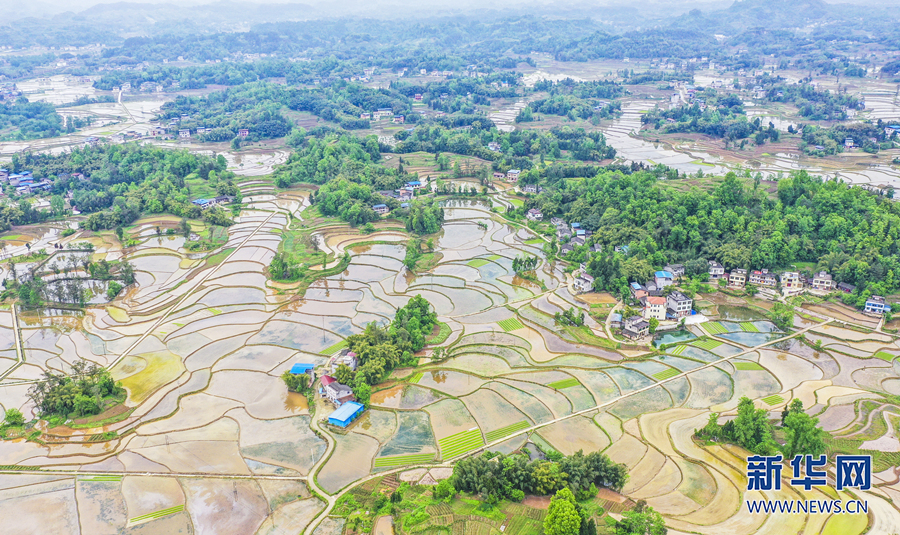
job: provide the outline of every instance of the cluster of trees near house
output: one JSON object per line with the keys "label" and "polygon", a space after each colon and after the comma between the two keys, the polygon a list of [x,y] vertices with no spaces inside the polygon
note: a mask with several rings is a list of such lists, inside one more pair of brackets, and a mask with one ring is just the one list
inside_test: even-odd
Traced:
{"label": "cluster of trees near house", "polygon": [[0,140],[18,140],[53,137],[59,136],[65,129],[65,125],[61,116],[56,112],[56,108],[51,104],[43,102],[29,102],[25,97],[20,97],[12,102],[0,102]]}
{"label": "cluster of trees near house", "polygon": [[[107,296],[111,301],[124,287],[135,283],[134,267],[127,261],[108,262],[104,259],[97,262],[93,261],[89,252],[77,259],[74,255],[70,256],[67,265],[53,265],[52,269],[45,269],[28,273],[23,279],[12,278],[4,282],[3,297],[15,297],[25,306],[38,307],[50,303],[60,303],[83,307],[89,299],[88,281],[107,281]],[[80,268],[88,272],[89,277],[65,274]],[[52,280],[45,280],[45,276],[51,274],[57,276]],[[12,264],[10,270],[14,270]]]}
{"label": "cluster of trees near house", "polygon": [[[667,110],[658,108],[642,116],[641,121],[664,133],[699,133],[732,141],[745,139],[752,136],[756,144],[760,145],[769,140],[778,141],[781,133],[770,123],[766,129],[759,118],[749,121],[743,107],[743,101],[735,94],[720,94],[711,88],[696,94],[693,102]],[[697,99],[705,99],[706,108],[702,109]]]}
{"label": "cluster of trees near house", "polygon": [[[524,208],[539,208],[546,218],[557,217],[580,223],[583,229],[595,231],[584,246],[576,246],[566,257],[567,261],[588,263],[588,272],[595,277],[595,288],[626,296],[628,281],[650,279],[655,267],[671,263],[684,263],[688,276],[704,276],[707,259],[716,259],[728,268],[768,269],[789,268],[795,262],[811,262],[833,274],[836,281],[856,285],[856,293],[844,297],[859,307],[870,294],[889,295],[900,288],[900,207],[889,200],[856,187],[811,176],[804,171],[795,172],[777,182],[777,194],[770,195],[755,181],[730,173],[711,190],[673,188],[649,171],[626,173],[604,169],[581,181],[561,177],[546,181],[544,191],[527,199]],[[629,244],[628,252],[615,253],[614,248]],[[602,252],[591,252],[590,245],[600,244]]]}
{"label": "cluster of trees near house", "polygon": [[[231,141],[237,136],[240,129],[248,129],[250,133],[248,141],[283,137],[290,133],[293,124],[279,112],[288,98],[288,91],[284,86],[262,82],[245,84],[214,92],[202,97],[179,96],[173,101],[163,104],[157,118],[165,122],[173,119],[180,120],[177,128],[195,130],[199,127],[210,129],[199,135],[199,139],[212,142]],[[180,119],[184,115],[188,116],[184,119]]]}
{"label": "cluster of trees near house", "polygon": [[378,384],[397,366],[416,366],[417,360],[414,354],[425,346],[426,337],[431,334],[437,322],[437,315],[432,309],[432,305],[423,297],[416,295],[398,310],[390,325],[382,327],[373,322],[368,324],[362,333],[349,336],[347,340],[349,349],[357,354],[358,367],[355,372],[345,365],[338,368],[335,377],[338,381],[351,387],[360,402],[368,404],[372,385]]}
{"label": "cluster of trees near house", "polygon": [[32,385],[28,392],[28,397],[35,405],[42,417],[60,416],[64,419],[81,417],[100,413],[112,403],[123,400],[124,388],[112,378],[108,370],[95,364],[80,359],[72,364],[70,374],[57,373],[51,370],[44,371],[40,380]]}
{"label": "cluster of trees near house", "polygon": [[[80,148],[57,154],[18,153],[13,156],[12,169],[14,173],[24,169],[33,171],[34,176],[47,177],[53,181],[51,193],[60,195],[68,191],[74,192],[71,203],[83,213],[90,214],[81,226],[90,230],[109,229],[128,225],[145,213],[170,213],[189,218],[201,218],[215,225],[227,226],[233,223],[220,206],[202,210],[191,203],[190,180],[197,179],[213,184],[220,194],[233,195],[238,193],[233,173],[226,171],[226,160],[220,155],[216,157],[194,154],[186,150],[173,150],[145,145],[125,144]],[[70,175],[80,173],[89,179],[79,180]]]}
{"label": "cluster of trees near house", "polygon": [[815,121],[830,120],[844,120],[848,118],[848,110],[863,110],[863,103],[854,95],[826,90],[820,90],[808,83],[797,84],[776,83],[764,88],[767,100],[773,102],[789,102],[797,106],[799,115],[809,120]]}
{"label": "cluster of trees near house", "polygon": [[829,127],[810,125],[805,125],[799,128],[802,140],[800,147],[805,153],[818,156],[838,154],[846,150],[845,143],[847,138],[852,139],[855,147],[860,147],[864,152],[875,153],[883,149],[889,149],[895,147],[892,139],[896,139],[896,133],[888,136],[881,120],[877,124],[863,123],[837,124]]}
{"label": "cluster of trees near house", "polygon": [[530,461],[527,455],[521,454],[508,455],[486,452],[481,455],[461,459],[455,464],[452,485],[457,490],[481,495],[491,503],[495,503],[501,499],[522,500],[526,494],[539,495],[549,495],[568,487],[578,500],[583,500],[597,495],[598,488],[608,488],[618,491],[624,487],[628,476],[626,467],[610,460],[606,455],[599,452],[592,452],[585,455],[580,451],[573,455],[566,456],[554,451],[544,460]]}
{"label": "cluster of trees near house", "polygon": [[788,460],[799,454],[817,456],[825,452],[826,446],[824,439],[827,434],[817,426],[819,420],[810,416],[804,411],[802,401],[795,398],[783,411],[781,417],[781,427],[784,432],[785,444],[779,446],[774,437],[774,427],[768,418],[768,412],[764,409],[757,409],[749,398],[743,396],[739,402],[736,418],[722,425],[718,423],[718,413],[712,413],[707,424],[702,428],[695,431],[695,435],[704,439],[734,443],[758,455],[769,456],[782,452]]}
{"label": "cluster of trees near house", "polygon": [[[476,116],[468,130],[453,129],[443,126],[436,121],[417,125],[415,130],[398,132],[395,136],[401,142],[390,150],[399,153],[423,151],[432,153],[439,152],[451,152],[495,161],[500,166],[508,168],[530,169],[534,165],[531,157],[545,157],[559,159],[563,157],[562,151],[568,151],[571,159],[583,161],[596,161],[615,158],[615,148],[606,144],[605,136],[598,132],[588,132],[581,128],[558,126],[546,131],[524,129],[511,132],[499,132],[487,119]],[[500,151],[491,151],[487,145],[493,141],[500,145]]]}

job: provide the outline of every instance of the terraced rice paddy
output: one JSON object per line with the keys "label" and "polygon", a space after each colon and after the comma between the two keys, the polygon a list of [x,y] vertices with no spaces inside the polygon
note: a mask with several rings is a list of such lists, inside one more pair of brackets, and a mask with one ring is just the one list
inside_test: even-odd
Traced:
{"label": "terraced rice paddy", "polygon": [[[607,501],[611,511],[643,498],[660,511],[674,533],[717,533],[757,534],[779,518],[749,515],[742,507],[746,453],[725,445],[699,446],[691,437],[713,411],[731,418],[741,395],[776,411],[787,399],[802,399],[836,435],[828,450],[858,453],[864,443],[881,469],[899,462],[880,393],[900,395],[900,382],[892,365],[897,346],[892,335],[820,328],[804,333],[811,344],[820,336],[826,349],[819,351],[795,340],[756,348],[779,336],[768,322],[734,314],[668,334],[669,348],[659,354],[615,340],[598,319],[577,332],[558,328],[551,316],[557,308],[588,312],[598,299],[607,311],[612,298],[578,299],[569,293],[561,263],[542,262],[536,273],[548,290],[516,284],[510,262],[524,250],[540,256],[539,237],[501,220],[476,201],[448,201],[444,230],[436,239],[437,266],[427,273],[408,274],[402,266],[404,234],[382,230],[367,236],[312,212],[302,223],[316,227],[329,254],[352,254],[347,269],[320,277],[301,292],[296,285],[268,282],[262,272],[282,246],[286,228],[299,229],[304,196],[291,192],[253,196],[221,249],[189,256],[178,243],[146,243],[129,250],[139,283],[122,299],[79,315],[52,311],[20,315],[17,327],[9,309],[0,310],[0,402],[31,413],[26,387],[45,370],[67,370],[78,358],[108,366],[130,392],[125,410],[59,434],[51,445],[22,441],[0,441],[1,468],[22,473],[0,481],[0,496],[17,493],[31,510],[60,512],[61,523],[96,522],[103,507],[110,531],[184,532],[241,533],[302,531],[325,506],[306,486],[324,495],[354,488],[363,478],[453,460],[495,442],[502,451],[514,451],[528,441],[566,453],[602,451],[628,467],[630,477],[622,502]],[[421,294],[433,303],[440,325],[418,357],[418,367],[398,369],[372,393],[371,407],[344,431],[321,426],[334,407],[316,394],[314,417],[305,397],[288,391],[279,377],[295,363],[311,363],[319,376],[330,372],[329,360],[371,321],[384,325],[412,295]],[[542,510],[524,506],[503,533],[540,535]],[[468,517],[439,532],[498,533],[500,526]],[[36,468],[74,468],[82,473],[60,476],[49,493]],[[0,497],[0,516],[7,518],[21,506]],[[885,481],[875,491],[888,498],[900,484]],[[26,361],[17,361],[14,333],[20,334]],[[97,248],[98,256],[123,254],[108,243]],[[133,234],[154,230],[155,222],[137,222]],[[84,485],[103,489],[93,501],[84,496]],[[737,335],[726,344],[704,336]],[[832,530],[846,528],[841,522],[821,519]],[[715,294],[702,299],[728,310]],[[47,532],[67,532],[60,524],[48,524]],[[862,396],[874,405],[859,409]],[[293,235],[291,248],[303,242]]]}

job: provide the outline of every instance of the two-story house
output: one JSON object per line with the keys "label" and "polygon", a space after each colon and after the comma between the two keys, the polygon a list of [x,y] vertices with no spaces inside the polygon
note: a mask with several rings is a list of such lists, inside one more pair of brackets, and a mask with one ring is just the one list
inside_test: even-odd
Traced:
{"label": "two-story house", "polygon": [[667,300],[666,298],[659,296],[651,296],[646,299],[643,317],[648,320],[650,319],[665,320],[666,316]]}
{"label": "two-story house", "polygon": [[746,285],[747,279],[747,270],[742,268],[736,268],[730,273],[728,282],[730,286],[742,288]]}
{"label": "two-story house", "polygon": [[709,274],[709,278],[712,280],[716,280],[723,277],[725,272],[724,267],[716,261],[712,260],[708,262],[709,268],[708,270]]}
{"label": "two-story house", "polygon": [[749,283],[761,286],[774,287],[776,286],[776,276],[767,269],[761,270],[753,270],[750,274]]}
{"label": "two-story house", "polygon": [[666,298],[666,304],[667,308],[672,315],[677,318],[687,317],[691,315],[693,300],[680,292],[676,291],[672,291]]}

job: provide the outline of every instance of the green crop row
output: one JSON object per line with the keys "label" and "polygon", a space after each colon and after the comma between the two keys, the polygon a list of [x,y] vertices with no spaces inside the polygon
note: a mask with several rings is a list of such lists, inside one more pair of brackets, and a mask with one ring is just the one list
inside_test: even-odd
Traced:
{"label": "green crop row", "polygon": [[680,355],[687,349],[687,345],[678,345],[668,353],[675,355]]}
{"label": "green crop row", "polygon": [[135,517],[129,520],[130,523],[140,522],[140,521],[159,518],[165,516],[181,512],[184,510],[184,505],[182,504],[165,509]]}
{"label": "green crop row", "polygon": [[484,445],[484,441],[479,429],[475,428],[452,435],[439,440],[438,442],[442,457],[446,460]]}
{"label": "green crop row", "polygon": [[753,362],[735,362],[735,368],[740,371],[756,371],[765,370],[762,366],[757,363]]}
{"label": "green crop row", "polygon": [[705,350],[710,351],[722,345],[722,343],[718,341],[714,340],[710,340],[702,340],[692,343],[697,347]]}
{"label": "green crop row", "polygon": [[433,460],[435,455],[434,453],[424,453],[420,454],[415,454],[381,457],[374,459],[374,467],[390,467],[429,462]]}
{"label": "green crop row", "polygon": [[320,354],[327,355],[332,355],[335,353],[348,346],[347,340],[343,340],[321,351],[320,350]]}
{"label": "green crop row", "polygon": [[499,321],[498,324],[505,332],[509,332],[515,330],[524,328],[524,326],[519,319],[514,317]]}
{"label": "green crop row", "polygon": [[423,372],[418,372],[410,377],[409,382],[415,384],[419,383],[419,381],[423,378],[424,374]]}
{"label": "green crop row", "polygon": [[775,394],[762,398],[762,401],[768,405],[773,406],[783,402],[784,398],[778,394]]}
{"label": "green crop row", "polygon": [[717,322],[709,322],[704,325],[705,330],[711,334],[715,335],[718,334],[722,334],[727,332],[727,330],[724,326]]}
{"label": "green crop row", "polygon": [[569,378],[571,379],[566,379],[549,383],[547,386],[556,390],[579,386],[580,384],[578,380],[574,378]]}
{"label": "green crop row", "polygon": [[652,377],[660,381],[674,377],[682,373],[678,369],[671,368],[655,373]]}
{"label": "green crop row", "polygon": [[760,332],[759,330],[753,323],[749,322],[741,322],[740,325],[742,331],[747,332]]}
{"label": "green crop row", "polygon": [[527,428],[530,426],[529,422],[524,420],[514,424],[486,433],[487,442],[492,442]]}

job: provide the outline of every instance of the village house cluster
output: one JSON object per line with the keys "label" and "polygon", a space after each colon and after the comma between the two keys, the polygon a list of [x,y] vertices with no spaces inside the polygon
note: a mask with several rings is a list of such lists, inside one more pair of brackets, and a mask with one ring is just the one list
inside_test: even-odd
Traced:
{"label": "village house cluster", "polygon": [[[351,424],[364,410],[364,406],[357,402],[352,390],[349,386],[340,383],[330,374],[321,375],[318,395],[334,405],[336,410],[327,417],[327,422],[331,425],[344,428]],[[342,364],[355,371],[358,365],[358,358],[355,353],[345,348],[332,358],[326,366],[331,373],[335,373]],[[308,384],[313,384],[316,378],[315,365],[307,363],[297,363],[292,366],[290,373],[297,375],[306,374],[310,376]]]}

